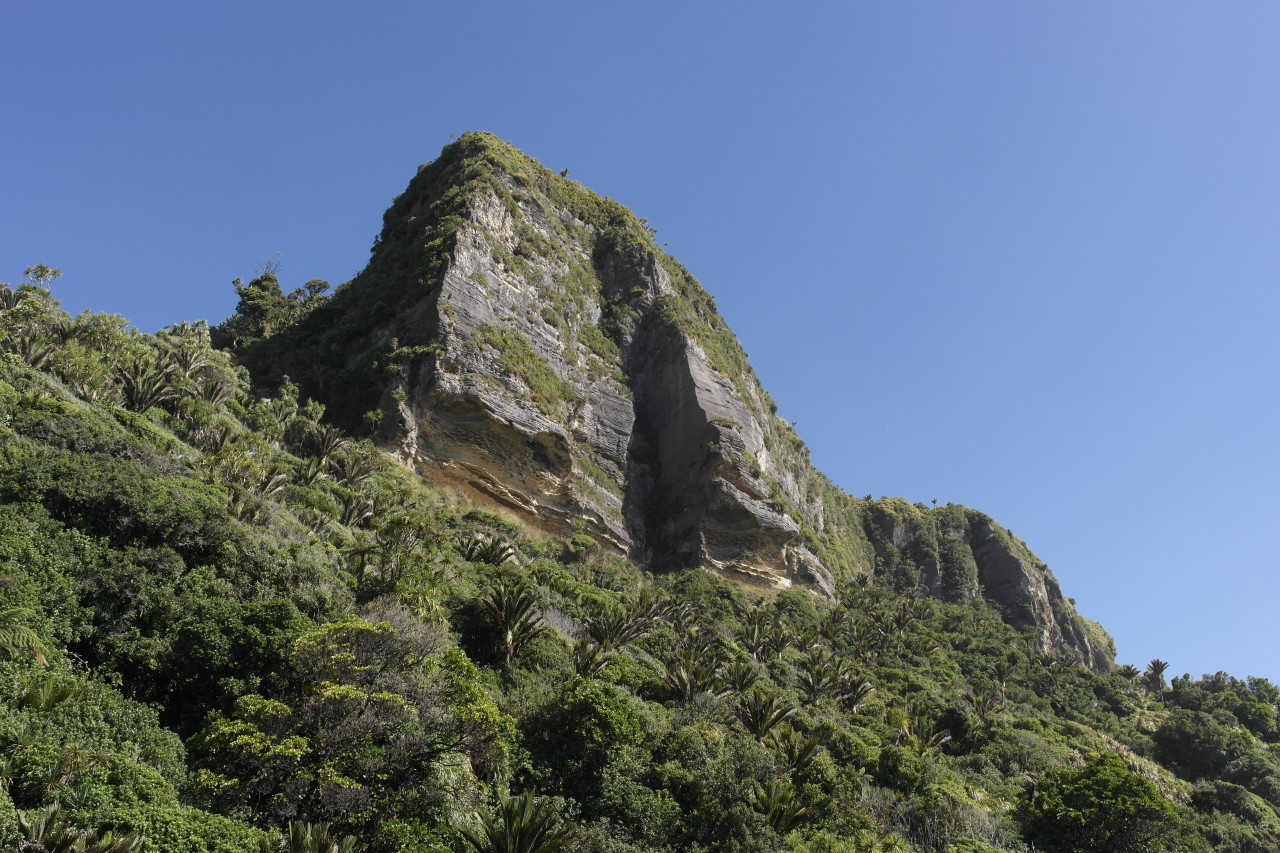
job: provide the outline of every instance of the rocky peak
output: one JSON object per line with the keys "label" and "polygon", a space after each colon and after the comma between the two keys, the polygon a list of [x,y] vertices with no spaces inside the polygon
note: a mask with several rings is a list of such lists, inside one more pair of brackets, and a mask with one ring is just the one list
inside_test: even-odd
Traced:
{"label": "rocky peak", "polygon": [[378,437],[408,467],[563,537],[583,533],[651,567],[705,566],[745,582],[782,589],[797,583],[829,596],[841,580],[872,574],[952,601],[989,597],[1014,625],[1032,630],[1045,649],[1071,649],[1098,667],[1106,657],[1040,562],[972,510],[955,529],[890,503],[852,499],[811,467],[804,443],[779,416],[709,295],[687,271],[654,244],[650,230],[623,206],[547,169],[488,133],[468,133],[423,168],[389,210],[369,266],[321,308],[243,354],[260,378],[291,376],[349,423],[371,408],[380,412]]}

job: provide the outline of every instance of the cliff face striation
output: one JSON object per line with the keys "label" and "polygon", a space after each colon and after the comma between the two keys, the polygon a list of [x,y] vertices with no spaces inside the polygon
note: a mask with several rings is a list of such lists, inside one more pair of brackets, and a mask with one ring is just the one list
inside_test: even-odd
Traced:
{"label": "cliff face striation", "polygon": [[710,297],[685,269],[655,246],[650,231],[625,208],[551,172],[494,136],[472,132],[446,148],[439,159],[423,168],[389,210],[368,267],[330,299],[287,328],[241,351],[259,382],[290,376],[348,423],[375,409],[376,432],[386,448],[422,475],[499,506],[558,536],[581,534],[655,568],[702,565],[749,583],[781,588],[797,583],[829,596],[840,581],[868,575],[957,602],[984,597],[1046,650],[1070,650],[1095,668],[1108,665],[1107,637],[1076,614],[1043,564],[984,515],[957,506],[931,510],[903,502],[857,500],[837,489],[809,464],[807,449],[766,394]]}

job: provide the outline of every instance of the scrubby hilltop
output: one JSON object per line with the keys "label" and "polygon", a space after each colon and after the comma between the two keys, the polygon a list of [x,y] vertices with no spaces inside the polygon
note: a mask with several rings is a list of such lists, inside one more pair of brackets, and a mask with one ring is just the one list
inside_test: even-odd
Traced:
{"label": "scrubby hilltop", "polygon": [[860,501],[841,492],[810,464],[808,450],[759,383],[741,347],[699,282],[655,244],[646,224],[617,202],[601,198],[487,133],[470,133],[449,146],[417,175],[388,211],[369,265],[357,278],[280,329],[262,323],[263,286],[247,288],[241,311],[221,331],[267,386],[289,376],[352,426],[372,411],[379,442],[424,476],[505,509],[565,539],[582,533],[648,566],[706,566],[738,580],[778,588],[800,583],[830,598],[837,583],[871,575],[901,591],[921,587],[944,601],[991,600],[1013,625],[1032,632],[1041,650],[1069,651],[1097,669],[1108,666],[1114,653],[1105,631],[1077,615],[1045,565],[985,515],[960,507],[926,511],[900,501]]}

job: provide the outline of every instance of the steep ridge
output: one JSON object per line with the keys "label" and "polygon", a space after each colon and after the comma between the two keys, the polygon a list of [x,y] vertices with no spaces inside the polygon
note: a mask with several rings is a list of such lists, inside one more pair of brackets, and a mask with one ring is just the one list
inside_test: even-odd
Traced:
{"label": "steep ridge", "polygon": [[1077,615],[1046,566],[1021,543],[980,512],[957,506],[930,508],[900,500],[853,499],[811,466],[806,448],[759,383],[736,339],[716,311],[713,299],[682,266],[657,248],[645,223],[613,200],[602,199],[487,133],[468,133],[422,169],[388,211],[368,268],[288,328],[239,349],[258,382],[269,385],[289,376],[348,425],[365,418],[385,448],[422,475],[499,506],[558,536],[584,534],[653,568],[702,565],[748,583],[784,588],[797,583],[829,596],[837,584],[863,578],[953,601],[989,600],[1009,623],[1029,633],[1040,650],[1073,655],[1095,669],[1106,669],[1115,653],[1105,631]]}

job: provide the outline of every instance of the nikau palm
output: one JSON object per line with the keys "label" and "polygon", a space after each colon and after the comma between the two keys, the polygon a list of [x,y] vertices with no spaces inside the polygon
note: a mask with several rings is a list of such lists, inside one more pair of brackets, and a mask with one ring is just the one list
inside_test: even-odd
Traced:
{"label": "nikau palm", "polygon": [[613,657],[615,652],[593,642],[588,637],[578,637],[571,651],[571,657],[576,672],[583,677],[594,678],[598,676]]}
{"label": "nikau palm", "polygon": [[565,842],[560,820],[547,801],[535,797],[528,792],[514,797],[502,798],[496,810],[481,809],[474,814],[480,829],[464,826],[458,828],[470,845],[480,853],[552,853],[564,846]]}
{"label": "nikau palm", "polygon": [[747,804],[755,811],[764,816],[771,826],[780,834],[786,834],[806,820],[810,814],[810,810],[796,802],[794,789],[787,781],[771,780],[763,785],[758,783],[747,794]]}
{"label": "nikau palm", "polygon": [[762,742],[776,753],[782,759],[788,770],[801,770],[812,761],[817,752],[818,742],[815,737],[806,737],[789,726],[782,726],[775,729],[763,738]]}
{"label": "nikau palm", "polygon": [[484,533],[475,533],[459,541],[459,550],[463,557],[471,562],[484,563],[495,566],[518,563],[517,552],[510,542],[500,538],[492,537]]}
{"label": "nikau palm", "polygon": [[652,621],[644,615],[618,606],[603,608],[587,616],[584,623],[587,632],[596,643],[605,649],[617,649],[648,634],[652,626]]}
{"label": "nikau palm", "polygon": [[498,650],[502,656],[505,664],[509,666],[519,651],[538,635],[547,629],[541,622],[537,597],[525,580],[514,581],[503,578],[496,581],[480,602],[498,633]]}
{"label": "nikau palm", "polygon": [[752,692],[742,697],[734,714],[745,728],[758,739],[762,740],[776,727],[794,715],[798,709],[772,694],[766,695],[760,692]]}
{"label": "nikau palm", "polygon": [[1165,689],[1165,683],[1164,674],[1169,667],[1169,663],[1157,658],[1152,660],[1149,664],[1145,674],[1148,684],[1150,690],[1155,693],[1159,693]]}
{"label": "nikau palm", "polygon": [[136,853],[143,848],[144,837],[140,834],[130,832],[119,835],[109,831],[101,834],[98,830],[77,830],[70,825],[57,802],[41,810],[33,812],[17,811],[18,830],[30,844],[19,845],[19,850],[45,851],[49,853]]}
{"label": "nikau palm", "polygon": [[681,702],[689,702],[702,694],[717,696],[725,696],[728,692],[723,680],[723,668],[719,661],[707,655],[700,655],[696,649],[685,648],[673,659],[667,663],[662,678]]}

